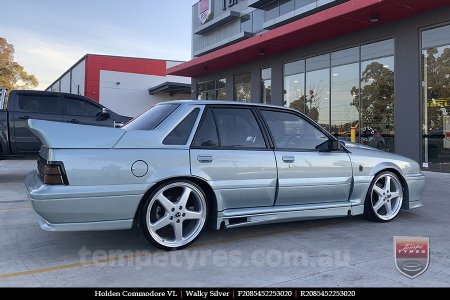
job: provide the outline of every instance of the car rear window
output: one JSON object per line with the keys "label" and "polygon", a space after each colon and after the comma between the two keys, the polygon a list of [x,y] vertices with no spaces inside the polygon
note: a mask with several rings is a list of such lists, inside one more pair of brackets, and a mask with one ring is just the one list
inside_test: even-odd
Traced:
{"label": "car rear window", "polygon": [[179,105],[177,104],[172,104],[164,104],[156,105],[151,108],[144,113],[132,120],[123,127],[126,130],[153,130],[171,114]]}

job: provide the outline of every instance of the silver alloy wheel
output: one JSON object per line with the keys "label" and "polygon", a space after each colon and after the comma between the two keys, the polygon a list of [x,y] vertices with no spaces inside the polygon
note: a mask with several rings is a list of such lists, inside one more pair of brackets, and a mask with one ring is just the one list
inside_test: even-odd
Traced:
{"label": "silver alloy wheel", "polygon": [[403,199],[403,193],[402,186],[398,178],[389,173],[385,173],[378,177],[376,181],[373,185],[371,193],[371,203],[373,210],[377,217],[384,221],[388,221],[393,219],[397,215],[401,208]]}
{"label": "silver alloy wheel", "polygon": [[148,230],[151,236],[156,242],[165,247],[172,248],[177,248],[188,244],[196,238],[202,230],[206,220],[206,202],[204,194],[195,186],[187,182],[176,182],[163,187],[153,196],[148,206],[146,216],[146,222]]}

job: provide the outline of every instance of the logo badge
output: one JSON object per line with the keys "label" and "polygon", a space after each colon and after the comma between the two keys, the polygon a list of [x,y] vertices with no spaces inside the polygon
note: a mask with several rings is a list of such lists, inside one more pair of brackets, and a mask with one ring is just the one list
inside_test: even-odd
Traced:
{"label": "logo badge", "polygon": [[412,279],[420,275],[425,272],[428,267],[429,263],[429,237],[398,237],[394,237],[395,265],[399,272],[408,277]]}
{"label": "logo badge", "polygon": [[206,22],[210,21],[213,15],[212,5],[212,1],[214,0],[200,0],[198,3],[198,17],[201,24],[205,24]]}

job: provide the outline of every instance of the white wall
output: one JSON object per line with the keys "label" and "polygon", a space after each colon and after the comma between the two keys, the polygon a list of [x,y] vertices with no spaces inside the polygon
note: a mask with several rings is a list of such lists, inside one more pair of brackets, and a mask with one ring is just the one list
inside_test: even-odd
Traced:
{"label": "white wall", "polygon": [[153,96],[149,96],[148,91],[149,87],[153,87],[166,81],[165,77],[149,75],[145,75],[130,73],[107,71],[101,70],[100,73],[100,103],[113,111],[120,114],[134,117],[140,114],[155,104],[165,100],[170,100],[163,97]]}
{"label": "white wall", "polygon": [[170,95],[157,95],[149,96],[148,89],[166,82],[177,82],[190,83],[190,78],[171,76],[166,77],[162,76],[146,75],[131,73],[108,71],[101,70],[100,75],[100,103],[115,112],[120,114],[134,117],[142,113],[155,104],[163,101],[184,99],[186,97],[182,95],[175,95],[175,97],[170,97]]}
{"label": "white wall", "polygon": [[85,60],[82,60],[81,62],[72,69],[72,84],[71,82],[72,90],[72,94],[78,94],[78,87],[79,89],[80,95],[84,95],[85,85]]}

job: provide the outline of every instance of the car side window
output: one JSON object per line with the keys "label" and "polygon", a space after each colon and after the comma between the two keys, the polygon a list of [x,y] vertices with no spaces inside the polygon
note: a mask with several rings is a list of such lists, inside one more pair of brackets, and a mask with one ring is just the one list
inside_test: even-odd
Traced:
{"label": "car side window", "polygon": [[189,115],[184,118],[169,134],[164,140],[163,143],[165,145],[185,145],[187,142],[191,133],[196,120],[199,113],[199,108],[196,108],[190,112]]}
{"label": "car side window", "polygon": [[45,96],[23,95],[19,95],[19,109],[24,112],[29,112],[49,114],[58,114],[58,96]]}
{"label": "car side window", "polygon": [[205,116],[204,120],[201,124],[196,136],[193,146],[201,148],[214,148],[219,147],[219,141],[216,126],[213,115],[211,109],[208,109]]}
{"label": "car side window", "polygon": [[324,133],[304,119],[293,113],[268,110],[261,110],[261,113],[269,128],[273,137],[275,144],[278,149],[303,150],[316,150],[318,146],[330,139]]}
{"label": "car side window", "polygon": [[266,144],[263,135],[256,119],[251,109],[249,108],[214,108],[213,111],[219,137],[220,147],[243,148],[266,148]]}
{"label": "car side window", "polygon": [[101,109],[97,106],[85,100],[69,97],[65,97],[64,101],[64,105],[63,112],[66,115],[83,116],[88,117],[93,117],[98,115],[101,111]]}

